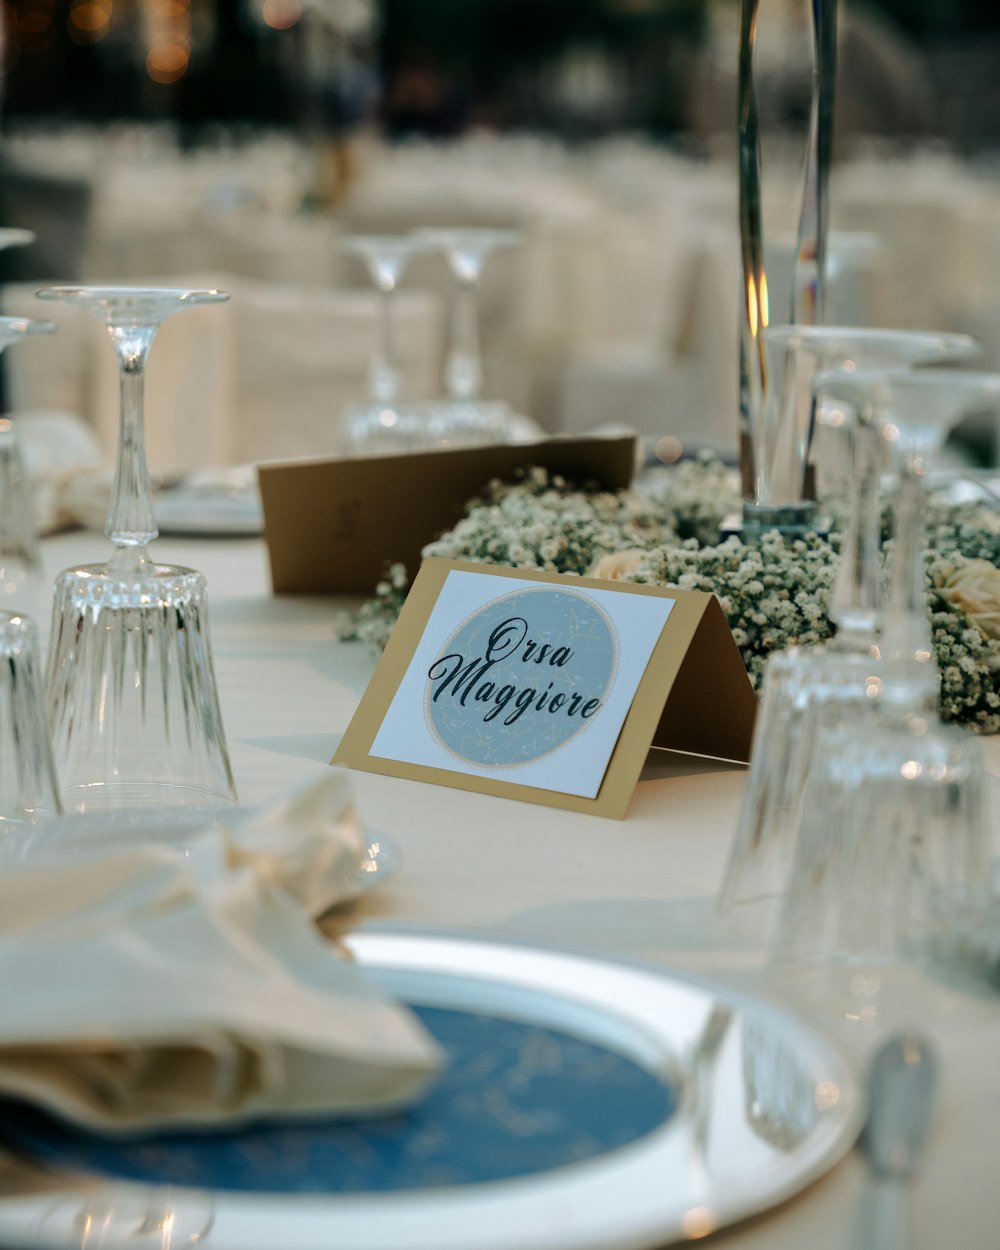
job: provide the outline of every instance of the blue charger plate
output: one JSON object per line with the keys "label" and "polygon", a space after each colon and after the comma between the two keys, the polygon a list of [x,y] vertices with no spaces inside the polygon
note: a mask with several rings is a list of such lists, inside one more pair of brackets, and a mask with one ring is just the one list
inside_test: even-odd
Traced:
{"label": "blue charger plate", "polygon": [[9,1144],[19,1153],[56,1167],[146,1183],[274,1193],[331,1193],[396,1191],[492,1182],[532,1174],[590,1159],[634,1142],[669,1120],[678,1105],[677,1088],[619,1053],[555,1029],[479,1013],[416,1005],[413,1009],[446,1052],[446,1066],[426,1097],[408,1113],[373,1119],[303,1121],[210,1133],[157,1134],[124,1140],[103,1138],[68,1126],[29,1106],[7,1103],[0,1109],[0,1125]]}

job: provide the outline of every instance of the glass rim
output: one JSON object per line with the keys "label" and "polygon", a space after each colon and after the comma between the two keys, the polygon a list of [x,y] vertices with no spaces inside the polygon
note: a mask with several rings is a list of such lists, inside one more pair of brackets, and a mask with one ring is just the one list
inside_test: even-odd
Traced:
{"label": "glass rim", "polygon": [[463,247],[488,244],[495,247],[512,246],[522,241],[525,236],[524,230],[511,227],[465,226],[425,226],[416,228],[412,233],[415,238],[440,246]]}
{"label": "glass rim", "polygon": [[35,231],[27,228],[8,226],[2,226],[0,230],[0,248],[22,245],[27,245],[38,239]]}
{"label": "glass rim", "polygon": [[879,389],[886,395],[908,391],[916,393],[980,393],[985,397],[1000,397],[1000,372],[954,369],[943,365],[913,368],[863,368],[854,370],[836,369],[823,370],[813,378],[813,392],[819,395],[827,394],[835,396],[840,392],[855,397],[866,392],[874,399],[879,398]]}
{"label": "glass rim", "polygon": [[3,315],[0,319],[0,346],[4,341],[9,335],[10,342],[18,337],[42,334],[51,334],[56,332],[58,328],[55,322],[51,321],[24,317]]}
{"label": "glass rim", "polygon": [[418,250],[422,245],[422,241],[413,233],[385,233],[366,232],[354,234],[347,234],[337,240],[337,248],[347,252],[367,251],[382,248],[403,251]]}
{"label": "glass rim", "polygon": [[929,350],[937,346],[941,348],[940,354],[966,352],[973,354],[981,351],[981,346],[972,336],[955,332],[882,327],[817,325],[813,326],[789,323],[764,327],[762,331],[765,341],[807,347],[810,339],[816,346],[834,346],[841,342],[861,346],[867,343],[874,346],[903,345],[910,344],[915,351],[924,346]]}
{"label": "glass rim", "polygon": [[36,298],[47,300],[87,299],[95,301],[121,299],[173,299],[179,302],[200,303],[224,302],[230,299],[230,293],[218,289],[166,287],[75,285],[68,284],[45,287],[35,291]]}

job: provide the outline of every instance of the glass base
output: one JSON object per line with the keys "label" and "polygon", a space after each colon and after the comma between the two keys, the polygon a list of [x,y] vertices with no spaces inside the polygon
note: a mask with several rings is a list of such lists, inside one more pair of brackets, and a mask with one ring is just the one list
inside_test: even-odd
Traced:
{"label": "glass base", "polygon": [[510,407],[505,401],[443,399],[429,402],[426,406],[429,417],[429,425],[435,444],[442,447],[456,447],[507,443],[509,435]]}
{"label": "glass base", "polygon": [[723,537],[735,534],[745,541],[752,541],[765,532],[775,530],[784,535],[793,537],[813,533],[825,536],[829,533],[831,524],[830,519],[820,515],[815,501],[804,501],[782,504],[758,504],[745,499],[741,516],[727,518],[723,526]]}
{"label": "glass base", "polygon": [[723,928],[769,942],[775,933],[796,852],[802,819],[802,804],[819,735],[825,728],[842,723],[858,723],[875,713],[870,677],[875,663],[869,655],[837,651],[826,645],[774,652],[765,669],[761,706],[755,730],[750,773],[716,908],[716,918]]}
{"label": "glass base", "polygon": [[358,456],[396,454],[411,451],[428,449],[434,445],[435,439],[430,428],[428,414],[418,406],[387,402],[370,401],[350,406],[342,416],[341,441],[344,454]]}
{"label": "glass base", "polygon": [[138,1186],[122,1186],[106,1189],[90,1198],[83,1193],[77,1201],[62,1199],[54,1203],[37,1222],[38,1230],[59,1243],[97,1250],[177,1250],[181,1247],[197,1245],[206,1240],[214,1224],[215,1214],[211,1197],[186,1189],[181,1200],[175,1201],[170,1190],[160,1190]]}
{"label": "glass base", "polygon": [[165,782],[121,782],[109,781],[64,788],[60,791],[64,812],[99,812],[126,809],[153,809],[160,810],[183,807],[229,806],[235,802],[235,794],[231,791],[224,793]]}
{"label": "glass base", "polygon": [[103,810],[136,805],[179,806],[235,801],[236,796],[229,762],[207,632],[207,592],[203,575],[185,567],[143,563],[130,573],[99,565],[67,570],[57,577],[46,683],[56,769],[67,806],[74,811]]}

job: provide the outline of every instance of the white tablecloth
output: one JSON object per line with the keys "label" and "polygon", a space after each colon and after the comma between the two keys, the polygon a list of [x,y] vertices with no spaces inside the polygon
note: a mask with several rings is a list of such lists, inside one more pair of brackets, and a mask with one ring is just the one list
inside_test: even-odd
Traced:
{"label": "white tablecloth", "polygon": [[[662,962],[753,989],[762,986],[762,951],[714,930],[711,912],[745,778],[741,768],[656,752],[639,783],[627,820],[619,822],[368,774],[355,775],[360,812],[370,827],[390,833],[404,856],[400,873],[357,905],[356,918],[482,927],[523,938],[574,943]],[[162,540],[155,547],[159,559],[196,566],[209,577],[211,630],[222,704],[241,801],[259,803],[325,768],[373,670],[374,658],[360,645],[334,642],[331,618],[339,604],[324,598],[270,597],[265,548],[258,540]],[[1000,1191],[996,1178],[1000,1114],[1000,996],[962,994],[934,981],[919,982],[908,1023],[921,1026],[937,1041],[943,1060],[942,1091],[919,1186],[912,1196],[914,1250],[993,1250],[998,1242]],[[853,1227],[866,1169],[855,1152],[817,1184],[776,1212],[718,1236],[718,1245],[748,1250],[855,1250]],[[107,544],[96,534],[71,534],[44,543],[47,578],[67,564],[103,558]],[[33,611],[47,628],[48,583],[44,580],[17,607]],[[870,1047],[875,1031],[858,1026],[839,1040],[859,1056]],[[1000,785],[999,739],[987,743],[995,801]]]}

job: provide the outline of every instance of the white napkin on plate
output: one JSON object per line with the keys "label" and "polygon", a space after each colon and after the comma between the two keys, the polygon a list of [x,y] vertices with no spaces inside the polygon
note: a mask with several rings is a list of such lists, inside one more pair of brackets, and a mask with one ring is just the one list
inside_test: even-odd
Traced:
{"label": "white napkin on plate", "polygon": [[207,865],[210,876],[221,861],[236,869],[246,866],[261,878],[287,891],[314,919],[359,892],[358,877],[369,858],[369,839],[356,810],[350,776],[345,770],[328,768],[318,780],[311,780],[263,810],[221,805],[209,808],[132,809],[48,819],[42,822],[9,827],[0,841],[0,872],[10,865],[57,861],[152,843],[168,849],[194,866]]}
{"label": "white napkin on plate", "polygon": [[349,774],[333,767],[317,782],[309,782],[260,813],[228,823],[223,815],[220,822],[228,860],[233,868],[247,865],[261,878],[270,881],[295,897],[311,916],[319,917],[353,891],[357,873],[368,854],[368,839],[356,809]]}
{"label": "white napkin on plate", "polygon": [[[437,1045],[405,1008],[388,1000],[371,980],[318,933],[304,908],[310,849],[336,858],[324,802],[345,797],[341,777],[299,796],[274,811],[236,833],[212,828],[181,848],[151,841],[91,847],[86,853],[9,863],[0,879],[0,992],[8,1008],[0,1014],[0,1092],[33,1101],[82,1126],[110,1134],[171,1127],[229,1125],[264,1116],[372,1113],[400,1107],[418,1096],[441,1062]],[[295,849],[282,856],[282,839]]]}

